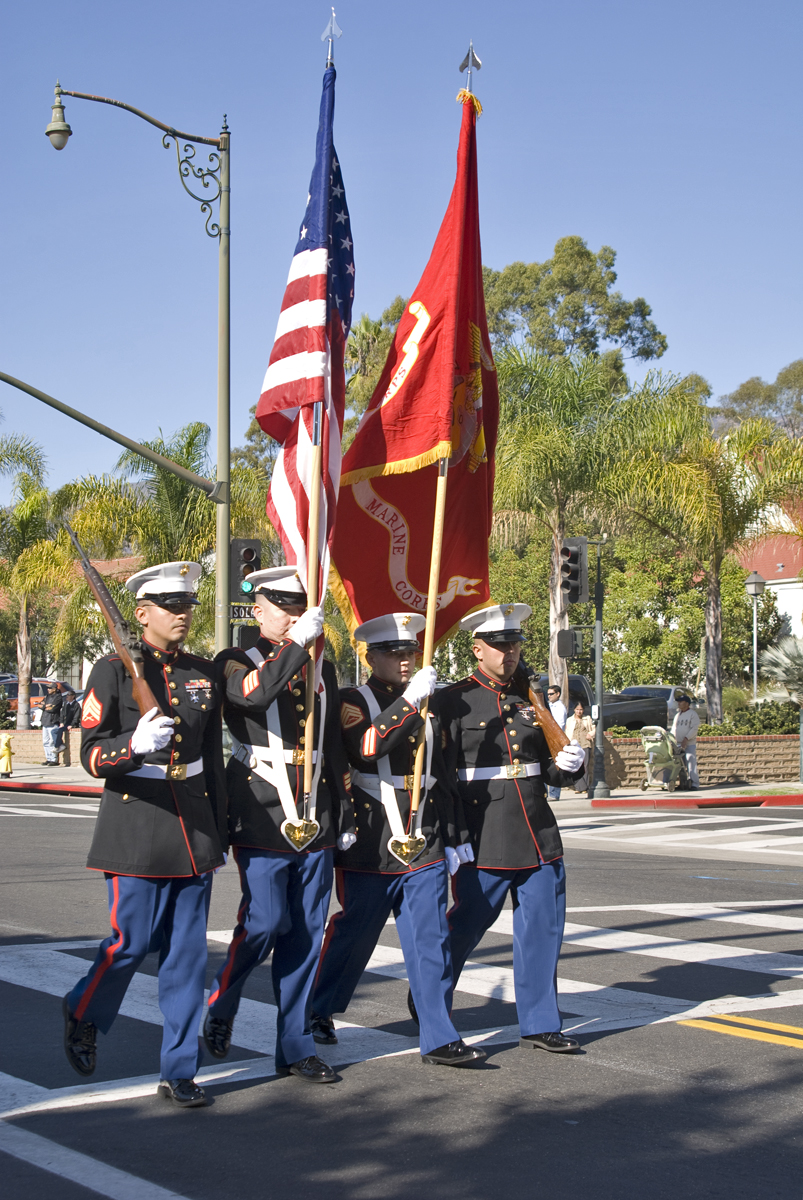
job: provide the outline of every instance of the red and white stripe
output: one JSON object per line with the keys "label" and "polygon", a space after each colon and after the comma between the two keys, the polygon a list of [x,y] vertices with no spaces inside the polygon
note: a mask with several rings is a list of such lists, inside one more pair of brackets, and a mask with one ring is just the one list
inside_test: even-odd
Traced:
{"label": "red and white stripe", "polygon": [[307,581],[307,542],[312,458],[313,404],[322,401],[322,482],[319,545],[319,600],[325,591],[329,567],[329,550],[333,534],[341,470],[341,444],[345,397],[343,366],[344,339],[340,319],[327,323],[327,249],[300,251],[292,260],[274,344],[256,413],[260,426],[282,446],[275,463],[266,510],[280,537],[288,564],[297,566],[302,580]]}

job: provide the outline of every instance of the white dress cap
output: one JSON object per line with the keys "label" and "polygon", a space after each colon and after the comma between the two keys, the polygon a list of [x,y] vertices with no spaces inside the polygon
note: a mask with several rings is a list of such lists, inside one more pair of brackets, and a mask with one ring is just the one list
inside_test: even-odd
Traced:
{"label": "white dress cap", "polygon": [[380,650],[405,649],[414,645],[418,647],[417,633],[424,629],[426,622],[424,615],[407,612],[387,614],[367,621],[356,628],[353,635],[355,640],[365,642],[369,647]]}
{"label": "white dress cap", "polygon": [[197,562],[179,561],[155,565],[144,569],[131,576],[126,582],[126,588],[139,599],[151,598],[158,602],[180,602],[195,598],[196,585],[203,569]]}
{"label": "white dress cap", "polygon": [[474,636],[489,642],[497,642],[525,640],[520,626],[533,612],[528,604],[516,603],[518,604],[493,605],[468,615],[460,623],[460,628],[472,632]]}
{"label": "white dress cap", "polygon": [[305,606],[307,601],[306,587],[299,574],[297,567],[293,565],[285,565],[252,572],[246,578],[253,587],[253,594],[262,593],[273,603],[279,606]]}

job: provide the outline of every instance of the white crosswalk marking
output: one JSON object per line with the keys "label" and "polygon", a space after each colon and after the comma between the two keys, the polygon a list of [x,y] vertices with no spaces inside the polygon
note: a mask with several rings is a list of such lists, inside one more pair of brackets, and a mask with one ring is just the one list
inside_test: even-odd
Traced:
{"label": "white crosswalk marking", "polygon": [[592,815],[586,817],[570,817],[558,819],[561,833],[567,845],[571,846],[573,842],[603,848],[607,845],[654,851],[664,848],[686,848],[692,851],[702,849],[749,854],[757,851],[791,857],[803,857],[803,836],[798,836],[796,831],[803,829],[803,820],[739,812],[701,816],[668,816],[664,813],[648,814],[641,811],[630,814]]}
{"label": "white crosswalk marking", "polygon": [[92,816],[83,813],[51,811],[30,806],[22,806],[0,805],[0,815],[16,815],[62,819],[95,819],[97,809]]}

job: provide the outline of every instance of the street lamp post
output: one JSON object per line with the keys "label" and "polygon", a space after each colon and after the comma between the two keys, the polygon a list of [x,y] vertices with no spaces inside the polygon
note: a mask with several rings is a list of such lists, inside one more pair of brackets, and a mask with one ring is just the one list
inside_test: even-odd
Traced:
{"label": "street lamp post", "polygon": [[757,672],[758,650],[757,623],[757,610],[758,598],[764,591],[766,582],[762,576],[754,571],[748,577],[745,582],[746,593],[752,598],[753,606],[753,699],[755,704],[757,700]]}
{"label": "street lamp post", "polygon": [[[62,89],[57,81],[51,121],[45,131],[55,150],[63,150],[73,132],[64,117],[63,95],[106,104],[125,109],[163,131],[162,141],[165,148],[175,145],[180,179],[186,191],[201,207],[207,234],[219,242],[217,426],[217,487],[210,497],[219,504],[216,515],[216,554],[215,647],[217,652],[228,647],[230,636],[229,602],[230,484],[230,135],[225,116],[219,137],[213,138],[186,134],[153,118],[145,112],[117,100]],[[208,167],[195,165],[195,144],[212,146]],[[218,222],[212,220],[215,201],[219,201]],[[204,192],[200,195],[193,191],[192,184]]]}

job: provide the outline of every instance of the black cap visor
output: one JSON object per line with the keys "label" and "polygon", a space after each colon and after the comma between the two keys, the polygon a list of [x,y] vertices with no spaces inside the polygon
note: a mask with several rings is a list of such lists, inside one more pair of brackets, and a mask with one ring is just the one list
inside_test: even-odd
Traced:
{"label": "black cap visor", "polygon": [[503,630],[497,630],[477,632],[474,635],[475,640],[482,640],[492,645],[516,642],[522,642],[526,640],[525,636],[520,629],[507,629]]}
{"label": "black cap visor", "polygon": [[270,602],[280,608],[287,607],[306,607],[307,603],[307,596],[305,592],[289,592],[274,590],[262,586],[258,586],[255,593],[255,597],[262,595],[266,597]]}
{"label": "black cap visor", "polygon": [[367,647],[367,651],[378,651],[383,653],[394,652],[408,652],[412,654],[417,654],[422,652],[418,640],[407,639],[399,640],[376,642],[369,643]]}
{"label": "black cap visor", "polygon": [[141,604],[148,601],[161,607],[192,606],[198,606],[200,602],[194,593],[178,592],[176,593],[149,593],[138,598],[137,604]]}

